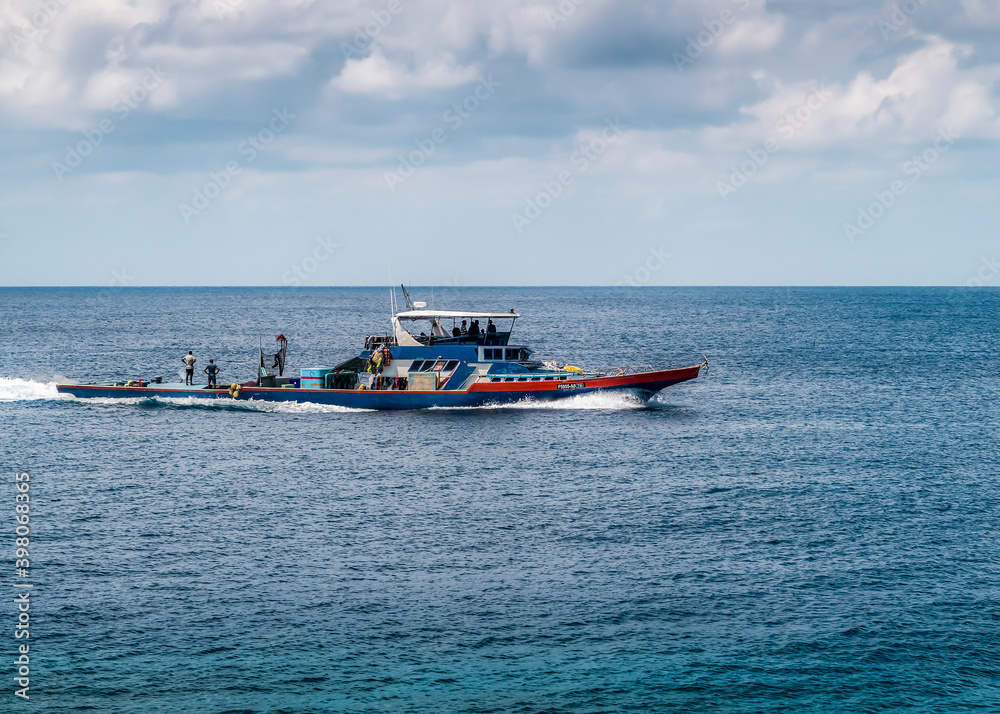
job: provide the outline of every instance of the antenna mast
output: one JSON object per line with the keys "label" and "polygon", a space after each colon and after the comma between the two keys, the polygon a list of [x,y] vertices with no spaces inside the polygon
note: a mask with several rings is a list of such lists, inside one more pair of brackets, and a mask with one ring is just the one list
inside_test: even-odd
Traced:
{"label": "antenna mast", "polygon": [[413,303],[408,292],[403,284],[401,284],[401,288],[405,301],[408,310],[414,309]]}
{"label": "antenna mast", "polygon": [[390,328],[394,330],[393,322],[395,315],[395,296],[394,289],[390,286]]}
{"label": "antenna mast", "polygon": [[390,291],[390,330],[394,335],[394,322],[396,311],[395,291],[392,283],[391,272],[391,268],[389,269]]}

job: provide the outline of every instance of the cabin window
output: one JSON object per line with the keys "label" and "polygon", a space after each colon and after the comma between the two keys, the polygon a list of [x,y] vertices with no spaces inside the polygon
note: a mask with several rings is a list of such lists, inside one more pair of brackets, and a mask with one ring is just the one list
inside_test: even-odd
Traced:
{"label": "cabin window", "polygon": [[433,365],[432,371],[442,371],[446,363],[444,360],[440,360],[442,361],[439,361]]}
{"label": "cabin window", "polygon": [[452,371],[458,367],[459,361],[457,360],[451,360],[447,362],[444,368],[444,371]]}
{"label": "cabin window", "polygon": [[519,350],[515,349],[506,349],[506,360],[516,361],[519,357]]}
{"label": "cabin window", "polygon": [[415,360],[411,365],[409,371],[417,372],[422,370],[423,365],[424,361],[420,360]]}

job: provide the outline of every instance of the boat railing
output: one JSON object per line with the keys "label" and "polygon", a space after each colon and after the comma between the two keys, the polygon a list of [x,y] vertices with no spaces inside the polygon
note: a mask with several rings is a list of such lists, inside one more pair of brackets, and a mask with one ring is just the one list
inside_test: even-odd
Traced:
{"label": "boat railing", "polygon": [[647,364],[645,365],[632,365],[613,367],[602,368],[594,370],[587,370],[587,372],[599,376],[625,376],[635,374],[642,374],[655,371],[652,365]]}
{"label": "boat railing", "polygon": [[370,350],[380,348],[386,346],[397,346],[397,341],[394,335],[369,335],[365,337],[365,349]]}
{"label": "boat railing", "polygon": [[498,332],[494,333],[481,333],[477,335],[465,335],[455,336],[451,335],[443,336],[429,336],[425,335],[413,336],[417,341],[423,344],[444,345],[464,345],[487,346],[505,346],[509,344],[510,332]]}

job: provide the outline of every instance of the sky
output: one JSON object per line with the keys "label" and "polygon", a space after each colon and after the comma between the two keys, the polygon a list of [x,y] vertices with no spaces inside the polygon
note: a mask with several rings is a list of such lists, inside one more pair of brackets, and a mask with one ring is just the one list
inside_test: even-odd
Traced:
{"label": "sky", "polygon": [[1000,285],[998,214],[1000,3],[995,0],[504,0],[449,2],[445,0],[0,0],[0,285],[433,285]]}

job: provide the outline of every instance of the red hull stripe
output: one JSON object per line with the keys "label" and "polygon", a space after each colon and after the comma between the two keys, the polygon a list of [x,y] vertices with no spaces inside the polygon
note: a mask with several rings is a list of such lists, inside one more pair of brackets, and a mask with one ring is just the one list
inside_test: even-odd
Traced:
{"label": "red hull stripe", "polygon": [[655,384],[659,382],[694,379],[699,375],[700,366],[671,370],[666,370],[616,377],[600,377],[585,379],[494,382],[479,382],[472,384],[468,392],[548,391],[563,390],[570,392],[574,389],[591,389],[607,387],[629,387],[642,388],[643,384]]}

